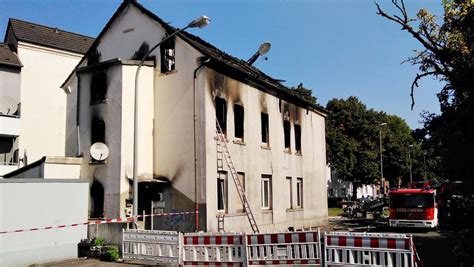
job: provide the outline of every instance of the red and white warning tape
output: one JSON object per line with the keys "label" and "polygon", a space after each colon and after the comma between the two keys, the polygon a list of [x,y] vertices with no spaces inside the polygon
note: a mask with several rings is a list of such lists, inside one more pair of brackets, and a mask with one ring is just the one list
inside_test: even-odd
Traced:
{"label": "red and white warning tape", "polygon": [[132,222],[139,218],[150,217],[152,216],[157,217],[166,216],[185,215],[196,214],[198,211],[189,211],[187,212],[161,213],[155,214],[151,214],[139,215],[132,217],[109,219],[94,221],[89,221],[81,223],[67,224],[55,226],[50,226],[33,228],[25,229],[20,229],[5,231],[0,231],[0,235],[3,234],[26,232],[45,230],[57,229],[70,227],[74,227],[88,225],[95,225],[111,223],[122,222]]}

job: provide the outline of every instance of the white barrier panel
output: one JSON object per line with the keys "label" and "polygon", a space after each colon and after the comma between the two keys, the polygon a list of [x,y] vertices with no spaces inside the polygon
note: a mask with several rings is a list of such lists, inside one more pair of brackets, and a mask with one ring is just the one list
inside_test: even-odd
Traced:
{"label": "white barrier panel", "polygon": [[316,231],[308,231],[296,232],[278,233],[256,234],[251,234],[247,235],[247,249],[248,265],[264,265],[287,264],[306,264],[317,265],[321,264],[321,255],[320,236],[319,229]]}
{"label": "white barrier panel", "polygon": [[183,250],[183,265],[220,265],[224,264],[228,266],[241,266],[246,265],[245,247],[244,240],[245,234],[224,234],[226,233],[219,234],[193,233],[184,235],[182,244]]}
{"label": "white barrier panel", "polygon": [[131,229],[123,231],[122,255],[124,260],[133,260],[150,261],[158,263],[177,264],[180,262],[180,235],[178,232],[170,231],[142,230]]}
{"label": "white barrier panel", "polygon": [[325,248],[325,266],[385,266],[408,267],[415,267],[414,258],[413,242],[411,237],[404,234],[361,233],[339,232],[330,232],[325,234],[324,238]]}

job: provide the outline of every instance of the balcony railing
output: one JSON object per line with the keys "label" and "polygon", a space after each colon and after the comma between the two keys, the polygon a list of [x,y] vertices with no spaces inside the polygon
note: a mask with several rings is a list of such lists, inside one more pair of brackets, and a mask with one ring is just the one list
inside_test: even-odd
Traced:
{"label": "balcony railing", "polygon": [[5,136],[19,136],[20,134],[20,117],[15,115],[8,115],[0,114],[0,135]]}

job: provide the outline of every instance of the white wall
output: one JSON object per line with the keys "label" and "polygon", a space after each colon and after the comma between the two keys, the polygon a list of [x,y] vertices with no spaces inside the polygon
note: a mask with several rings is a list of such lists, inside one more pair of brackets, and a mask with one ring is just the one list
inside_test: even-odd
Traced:
{"label": "white wall", "polygon": [[[87,221],[87,208],[88,186],[87,182],[67,180],[19,179],[1,179],[0,184],[0,231],[62,225],[66,224],[81,223]],[[87,225],[67,228],[7,234],[0,235],[0,266],[23,266],[31,264],[77,258],[77,244],[87,236]]]}
{"label": "white wall", "polygon": [[53,156],[64,156],[65,152],[66,99],[66,95],[59,87],[65,79],[82,57],[81,55],[33,45],[26,43],[18,42],[18,55],[23,65],[21,76],[21,130],[19,146],[21,156],[26,149],[29,163],[37,160],[46,155]]}
{"label": "white wall", "polygon": [[[205,115],[205,124],[206,164],[206,180],[207,215],[208,230],[217,231],[217,188],[216,184],[217,170],[215,131],[215,118],[214,96],[219,96],[227,100],[227,144],[237,171],[245,173],[245,182],[246,192],[257,223],[261,230],[283,230],[292,225],[297,228],[315,226],[324,223],[327,217],[326,161],[324,116],[313,111],[309,111],[281,100],[281,113],[278,98],[216,72],[210,69],[206,69],[206,88],[199,88],[200,97],[204,97]],[[228,184],[229,200],[233,200],[229,205],[229,218],[225,217],[225,227],[234,231],[249,230],[249,224],[244,214],[235,214],[235,210],[241,205],[236,199],[236,190],[229,172],[228,173]],[[233,107],[234,103],[242,103],[245,109],[244,128],[244,145],[234,143],[234,120]],[[261,174],[272,175],[272,185],[273,207],[270,211],[261,208]],[[296,184],[297,178],[303,178],[303,208],[287,209],[290,195],[286,177],[292,177],[293,199],[294,207],[296,203]],[[270,149],[261,148],[261,123],[260,115],[262,111],[269,113],[269,129]],[[283,112],[289,109],[291,125],[291,153],[284,152]],[[296,155],[295,150],[294,124],[297,119],[301,127],[302,155]],[[229,171],[226,165],[225,170]]]}
{"label": "white wall", "polygon": [[22,69],[16,69],[8,68],[1,66],[0,67],[0,97],[5,97],[3,96],[14,98],[19,104],[20,100],[20,70]]}

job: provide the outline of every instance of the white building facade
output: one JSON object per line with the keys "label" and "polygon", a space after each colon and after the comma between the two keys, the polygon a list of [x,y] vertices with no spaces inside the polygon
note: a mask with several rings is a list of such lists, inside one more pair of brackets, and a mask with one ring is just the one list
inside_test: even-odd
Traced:
{"label": "white building facade", "polygon": [[[325,112],[321,108],[305,101],[274,80],[255,68],[230,56],[191,34],[183,33],[153,52],[140,72],[138,98],[138,145],[139,213],[155,212],[198,211],[199,216],[184,216],[180,218],[155,220],[155,229],[197,230],[218,231],[218,217],[224,217],[225,230],[242,231],[251,229],[249,225],[227,166],[218,166],[216,139],[216,117],[225,130],[228,146],[257,223],[261,230],[281,230],[290,227],[298,228],[316,226],[327,221],[326,159],[325,144]],[[160,41],[174,29],[135,1],[124,1],[81,61],[62,87],[67,93],[66,156],[84,156],[81,176],[91,180],[90,216],[105,217],[126,216],[132,202],[134,82],[136,67],[144,51]],[[90,146],[96,142],[105,143],[111,152],[106,160],[93,160],[89,154]]]}

